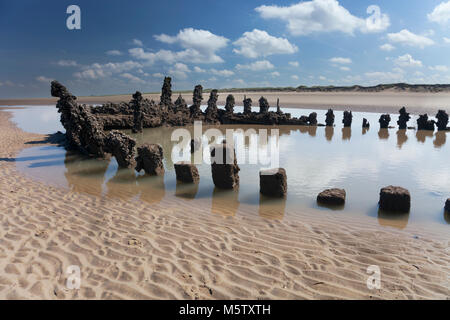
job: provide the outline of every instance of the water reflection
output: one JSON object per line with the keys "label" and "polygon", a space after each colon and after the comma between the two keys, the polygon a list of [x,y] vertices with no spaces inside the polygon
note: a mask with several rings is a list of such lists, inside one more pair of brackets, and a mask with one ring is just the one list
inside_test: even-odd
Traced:
{"label": "water reflection", "polygon": [[436,148],[440,148],[442,146],[446,143],[446,136],[447,132],[445,131],[437,131],[435,135],[435,139],[433,142],[433,143]]}
{"label": "water reflection", "polygon": [[407,226],[410,214],[409,213],[405,213],[387,212],[379,209],[378,212],[378,221],[380,225],[389,227],[393,227],[399,229],[403,229]]}
{"label": "water reflection", "polygon": [[342,140],[350,140],[351,138],[351,127],[346,127],[342,128]]}
{"label": "water reflection", "polygon": [[332,141],[332,140],[334,133],[334,127],[327,126],[326,128],[325,126],[325,136],[327,141]]}
{"label": "water reflection", "polygon": [[271,198],[260,194],[258,212],[260,217],[267,219],[274,220],[279,220],[283,219],[286,207],[286,197],[280,198]]}
{"label": "water reflection", "polygon": [[378,132],[378,136],[380,140],[387,140],[389,137],[389,129],[384,128],[380,128]]}
{"label": "water reflection", "polygon": [[316,201],[316,203],[319,208],[330,209],[334,211],[339,211],[344,210],[345,206],[345,203],[341,205],[336,205],[323,203],[318,201]]}
{"label": "water reflection", "polygon": [[406,134],[406,129],[399,129],[396,134],[397,134],[397,146],[400,150],[401,149],[403,144],[408,140],[408,138]]}
{"label": "water reflection", "polygon": [[[310,135],[308,136],[314,137],[316,136],[317,128],[317,126],[300,126],[299,129],[301,133],[307,133]],[[291,130],[290,129],[288,134],[288,132],[286,132],[284,133],[289,135]]]}
{"label": "water reflection", "polygon": [[[103,189],[103,185],[105,181],[105,175],[110,162],[109,160],[90,159],[68,150],[65,154],[64,163],[66,170],[64,174],[70,189],[76,192],[82,192],[92,194],[98,196],[102,195]],[[84,184],[84,180],[90,182]]]}
{"label": "water reflection", "polygon": [[450,212],[444,210],[444,219],[448,225],[449,223],[450,225]]}
{"label": "water reflection", "polygon": [[416,132],[416,137],[418,142],[425,143],[426,138],[429,137],[433,137],[434,134],[433,131],[429,130],[419,130],[417,131]]}
{"label": "water reflection", "polygon": [[212,202],[211,209],[212,213],[220,214],[227,216],[234,216],[239,208],[239,187],[232,190],[225,190],[214,187],[212,194]]}
{"label": "water reflection", "polygon": [[178,197],[188,200],[190,200],[195,199],[198,192],[199,184],[197,183],[185,183],[177,181],[176,185],[175,196]]}

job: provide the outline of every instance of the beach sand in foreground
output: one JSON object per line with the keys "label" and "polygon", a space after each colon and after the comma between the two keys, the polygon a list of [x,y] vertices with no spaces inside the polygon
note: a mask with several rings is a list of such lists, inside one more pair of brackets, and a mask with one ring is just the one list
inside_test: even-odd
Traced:
{"label": "beach sand in foreground", "polygon": [[[275,107],[277,99],[280,98],[280,107],[326,109],[331,108],[338,110],[345,110],[386,113],[397,113],[400,108],[404,106],[408,108],[408,112],[415,114],[428,113],[434,116],[438,109],[443,109],[448,110],[450,107],[450,93],[421,93],[399,92],[359,93],[312,93],[290,92],[232,92],[238,105],[242,105],[242,101],[245,96],[252,99],[254,106],[258,106],[258,101],[261,96],[267,97],[270,106]],[[121,95],[86,97],[78,97],[78,103],[93,104],[100,104],[108,102],[112,102],[117,103],[122,101],[129,102],[131,99],[131,95]],[[0,99],[0,105],[49,105],[56,104],[57,98],[35,98],[31,99]],[[218,105],[225,105],[226,98],[229,93],[221,92],[219,94]],[[144,97],[158,102],[160,99],[160,94],[145,94]],[[183,93],[182,96],[189,105],[192,101],[192,93]],[[203,93],[203,103],[206,104],[208,99],[209,93]],[[174,93],[172,96],[173,101],[177,98],[178,94]]]}
{"label": "beach sand in foreground", "polygon": [[[450,295],[450,271],[449,238],[442,238],[423,228],[391,231],[376,224],[351,218],[345,224],[329,215],[311,214],[308,219],[302,214],[302,220],[271,220],[247,214],[244,207],[232,217],[210,214],[197,202],[175,201],[171,204],[150,204],[98,197],[46,185],[24,176],[15,170],[16,156],[21,149],[46,143],[45,136],[23,132],[9,121],[10,114],[0,110],[0,257],[0,299],[225,299],[392,299],[447,299]],[[67,268],[76,264],[81,270],[81,286],[78,291],[66,288]],[[369,265],[378,265],[381,270],[381,289],[369,290],[366,284],[368,276],[367,269]]]}

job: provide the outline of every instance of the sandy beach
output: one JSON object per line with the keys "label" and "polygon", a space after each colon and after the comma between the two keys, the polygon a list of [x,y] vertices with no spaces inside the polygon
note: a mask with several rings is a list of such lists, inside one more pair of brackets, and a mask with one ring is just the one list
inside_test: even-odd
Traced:
{"label": "sandy beach", "polygon": [[[428,113],[433,116],[440,109],[447,109],[450,104],[450,93],[412,93],[385,91],[387,92],[369,93],[313,93],[291,92],[232,92],[238,105],[242,105],[242,101],[245,96],[252,99],[254,106],[258,106],[258,101],[261,96],[266,97],[271,107],[275,107],[279,97],[281,107],[316,109],[324,109],[332,108],[336,110],[346,110],[385,113],[393,113],[397,114],[399,109],[404,106],[413,114]],[[118,103],[123,101],[128,102],[131,100],[131,94],[129,95],[95,96],[89,97],[78,97],[78,103],[91,104],[100,104],[108,102]],[[0,99],[0,105],[6,106],[9,105],[49,105],[56,104],[57,98],[35,98],[31,99]],[[223,92],[219,93],[218,105],[225,105],[226,98],[229,93]],[[143,97],[157,101],[160,99],[160,94],[144,94]],[[182,96],[189,105],[192,101],[192,93],[183,93]],[[208,97],[208,93],[203,93],[203,103],[206,104]],[[179,95],[174,92],[173,97],[175,99]]]}
{"label": "sandy beach", "polygon": [[[7,299],[448,299],[450,295],[450,271],[449,238],[417,225],[406,230],[386,229],[376,223],[350,218],[343,223],[331,214],[318,215],[312,212],[301,219],[278,220],[268,219],[246,213],[244,206],[233,216],[213,215],[198,202],[162,204],[138,203],[92,195],[44,184],[21,174],[15,169],[15,157],[22,148],[46,144],[46,136],[23,132],[12,123],[8,112],[0,111],[0,239],[0,299]],[[81,268],[81,285],[79,290],[66,288],[67,268],[73,264]],[[367,283],[369,265],[378,265],[381,271],[381,289],[368,290]],[[277,93],[269,96],[269,102],[277,96],[287,104],[289,98]],[[39,99],[29,104],[39,104]]]}

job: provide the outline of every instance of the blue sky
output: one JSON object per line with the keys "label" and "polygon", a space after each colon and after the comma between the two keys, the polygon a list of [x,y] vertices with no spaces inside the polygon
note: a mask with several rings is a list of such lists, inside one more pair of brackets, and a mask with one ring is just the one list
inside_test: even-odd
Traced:
{"label": "blue sky", "polygon": [[[164,74],[172,76],[174,89],[189,90],[199,83],[208,88],[314,85],[368,85],[397,82],[422,83],[450,83],[450,1],[435,0],[357,1],[341,0],[285,1],[280,0],[212,1],[203,0],[183,1],[117,1],[28,1],[0,1],[0,98],[49,96],[49,81],[56,79],[65,84],[77,95],[96,95],[128,93],[138,90],[145,92],[159,91]],[[81,30],[68,30],[66,26],[67,6],[77,4],[81,10]]]}

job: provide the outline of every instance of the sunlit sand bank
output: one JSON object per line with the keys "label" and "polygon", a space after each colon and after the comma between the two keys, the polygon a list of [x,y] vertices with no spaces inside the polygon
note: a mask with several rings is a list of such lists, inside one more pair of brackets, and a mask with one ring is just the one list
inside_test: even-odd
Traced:
{"label": "sunlit sand bank", "polygon": [[[404,106],[407,107],[409,112],[416,114],[427,112],[434,115],[439,108],[446,108],[450,103],[450,93],[437,93],[391,92],[368,93],[318,93],[286,92],[233,92],[235,99],[239,103],[244,99],[244,95],[253,100],[253,105],[257,105],[258,99],[262,96],[266,97],[271,106],[276,106],[276,102],[279,97],[281,107],[326,109],[331,107],[337,110],[342,110],[347,109],[355,111],[397,113],[399,109]],[[118,102],[131,100],[131,94],[127,95],[96,96],[88,97],[78,97],[78,103],[95,104],[99,104],[109,102]],[[34,98],[32,99],[0,99],[0,105],[43,105],[56,104],[57,98]],[[218,105],[224,105],[226,98],[229,93],[223,92],[219,92]],[[160,94],[144,94],[143,97],[159,101]],[[192,93],[182,93],[188,104],[191,103]],[[206,103],[207,99],[207,94],[205,93],[203,102]],[[178,94],[174,93],[174,97]]]}

